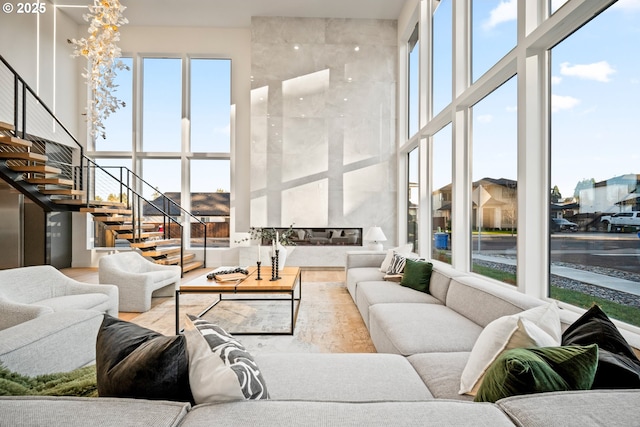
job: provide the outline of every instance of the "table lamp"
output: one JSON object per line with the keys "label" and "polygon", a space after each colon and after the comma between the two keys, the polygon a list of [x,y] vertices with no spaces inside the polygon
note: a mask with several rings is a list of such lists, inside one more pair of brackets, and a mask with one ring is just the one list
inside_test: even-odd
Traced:
{"label": "table lamp", "polygon": [[382,242],[387,240],[381,228],[377,226],[373,226],[368,229],[364,235],[363,240],[368,241],[368,249],[372,250],[381,251],[383,250],[383,246]]}

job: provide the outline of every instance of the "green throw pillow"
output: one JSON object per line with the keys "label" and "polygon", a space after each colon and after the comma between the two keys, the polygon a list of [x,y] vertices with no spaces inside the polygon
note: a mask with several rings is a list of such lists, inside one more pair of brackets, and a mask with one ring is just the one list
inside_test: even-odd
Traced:
{"label": "green throw pillow", "polygon": [[598,362],[598,348],[596,344],[587,346],[574,346],[531,348],[519,348],[508,350],[501,354],[487,370],[474,401],[495,402],[500,399],[516,395],[556,391],[575,390],[588,390],[592,386]]}
{"label": "green throw pillow", "polygon": [[403,286],[411,288],[423,292],[428,293],[431,274],[433,266],[432,263],[423,261],[415,261],[410,259],[406,259],[403,278],[400,283]]}

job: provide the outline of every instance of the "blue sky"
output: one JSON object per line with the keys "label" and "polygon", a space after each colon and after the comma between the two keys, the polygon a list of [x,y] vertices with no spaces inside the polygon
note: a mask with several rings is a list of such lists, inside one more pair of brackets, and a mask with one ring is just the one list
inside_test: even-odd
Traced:
{"label": "blue sky", "polygon": [[[143,110],[142,118],[143,150],[155,152],[181,152],[182,96],[182,64],[179,58],[143,58]],[[230,152],[230,82],[231,60],[213,60],[206,58],[193,58],[191,62],[191,148],[193,152]],[[111,151],[130,151],[132,138],[133,72],[133,59],[124,56],[123,61],[130,67],[129,71],[123,70],[119,72],[116,82],[119,86],[116,93],[127,105],[106,121],[107,140],[97,140],[97,149]],[[191,166],[191,192],[215,191],[219,189],[230,191],[230,170],[228,160],[193,160]],[[180,191],[180,161],[171,159],[144,159],[143,164],[143,174],[146,180],[163,192]],[[99,164],[111,164],[131,167],[129,162],[102,160]]]}
{"label": "blue sky", "polygon": [[[640,45],[640,0],[620,0],[618,3],[594,19],[551,50],[552,96],[552,166],[551,185],[557,185],[564,197],[572,196],[576,183],[584,178],[600,181],[627,173],[640,173],[640,152],[638,148],[637,101],[640,95],[640,70],[637,52]],[[515,135],[513,126],[516,112],[515,79],[513,79],[474,107],[474,179],[486,176],[515,179],[517,172],[514,153]],[[516,0],[474,2],[474,44],[473,75],[475,79],[500,57],[516,44]],[[496,162],[489,156],[484,160],[476,159],[478,144],[492,148],[493,152],[513,160]],[[554,11],[563,2],[554,3]]]}

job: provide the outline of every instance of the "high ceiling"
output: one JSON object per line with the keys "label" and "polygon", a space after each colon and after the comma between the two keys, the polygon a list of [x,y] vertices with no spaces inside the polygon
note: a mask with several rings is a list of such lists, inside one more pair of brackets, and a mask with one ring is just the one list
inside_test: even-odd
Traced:
{"label": "high ceiling", "polygon": [[[270,16],[326,18],[383,19],[397,19],[406,0],[120,0],[126,8],[124,15],[129,21],[129,25],[144,26],[228,27],[233,28],[250,27],[251,16]],[[92,0],[52,0],[60,9],[79,23],[84,23],[82,16],[88,10],[83,6],[93,4]]]}

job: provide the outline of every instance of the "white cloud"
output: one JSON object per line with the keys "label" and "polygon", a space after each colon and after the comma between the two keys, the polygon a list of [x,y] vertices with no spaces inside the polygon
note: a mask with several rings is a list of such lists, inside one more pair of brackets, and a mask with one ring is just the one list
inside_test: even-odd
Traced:
{"label": "white cloud", "polygon": [[495,9],[491,10],[489,19],[483,23],[483,30],[490,30],[494,28],[499,24],[517,19],[517,0],[507,0],[505,1],[501,1]]}
{"label": "white cloud", "polygon": [[552,84],[555,85],[560,84],[562,80],[562,78],[558,76],[552,76],[551,81]]}
{"label": "white cloud", "polygon": [[215,129],[216,132],[228,136],[230,135],[230,125],[227,125],[223,127],[219,127]]}
{"label": "white cloud", "polygon": [[610,75],[616,72],[606,60],[589,64],[578,64],[572,65],[566,62],[560,64],[560,73],[565,76],[569,76],[576,77],[587,80],[593,80],[601,82],[610,82]]}
{"label": "white cloud", "polygon": [[553,95],[552,93],[551,100],[552,112],[557,112],[561,110],[569,110],[573,108],[579,104],[580,100],[576,98],[569,96]]}
{"label": "white cloud", "polygon": [[478,123],[489,123],[493,121],[493,116],[489,114],[484,114],[486,115],[478,115],[476,119]]}
{"label": "white cloud", "polygon": [[517,106],[507,106],[506,109],[507,112],[517,112]]}

